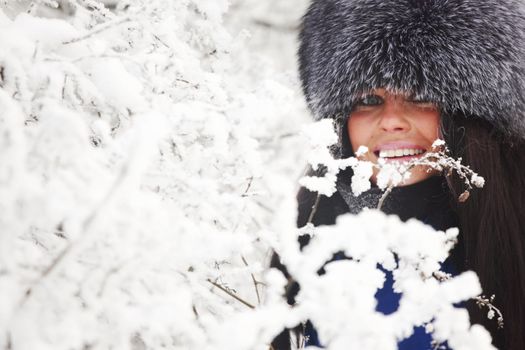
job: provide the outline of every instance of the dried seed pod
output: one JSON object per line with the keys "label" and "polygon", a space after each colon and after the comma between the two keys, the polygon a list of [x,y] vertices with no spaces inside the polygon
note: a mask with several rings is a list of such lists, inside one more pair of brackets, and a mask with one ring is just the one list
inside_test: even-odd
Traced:
{"label": "dried seed pod", "polygon": [[458,201],[462,203],[466,201],[469,197],[470,196],[470,192],[467,190],[465,191],[459,196]]}

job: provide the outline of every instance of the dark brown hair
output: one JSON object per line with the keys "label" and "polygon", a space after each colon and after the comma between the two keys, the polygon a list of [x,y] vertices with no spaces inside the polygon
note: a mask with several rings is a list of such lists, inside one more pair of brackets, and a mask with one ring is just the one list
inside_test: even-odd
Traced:
{"label": "dark brown hair", "polygon": [[[523,140],[510,138],[498,132],[488,123],[472,117],[468,118],[458,115],[442,118],[442,128],[443,136],[454,158],[462,158],[462,163],[469,165],[472,169],[485,178],[485,185],[483,189],[472,191],[469,199],[463,203],[455,202],[455,208],[458,215],[461,232],[460,237],[460,248],[464,264],[463,268],[475,271],[480,279],[485,296],[495,295],[494,304],[501,309],[504,319],[504,327],[501,331],[497,329],[495,320],[488,320],[486,308],[480,309],[472,303],[468,308],[473,322],[483,324],[491,333],[495,344],[499,349],[516,350],[525,349],[525,168],[525,144]],[[448,178],[451,192],[456,199],[464,190],[462,181],[454,175]]]}

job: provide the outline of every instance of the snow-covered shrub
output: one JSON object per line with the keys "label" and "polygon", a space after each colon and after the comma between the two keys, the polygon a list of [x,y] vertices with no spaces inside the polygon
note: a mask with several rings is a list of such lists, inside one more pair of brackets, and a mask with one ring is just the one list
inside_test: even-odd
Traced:
{"label": "snow-covered shrub", "polygon": [[[256,82],[242,68],[258,62],[257,54],[242,50],[247,39],[243,32],[229,34],[223,22],[227,1],[147,1],[120,2],[116,10],[92,9],[86,1],[70,2],[74,14],[57,19],[39,16],[40,10],[0,13],[1,72],[0,109],[1,178],[0,189],[0,344],[14,349],[157,348],[203,349],[213,344],[216,336],[211,330],[246,306],[229,297],[226,292],[236,293],[255,306],[258,302],[251,275],[259,277],[265,266],[274,227],[280,226],[273,213],[286,198],[293,198],[294,178],[302,170],[289,162],[290,157],[301,159],[297,135],[305,110],[291,79],[267,68]],[[293,213],[287,220],[292,228]],[[262,299],[262,284],[257,289]]]}

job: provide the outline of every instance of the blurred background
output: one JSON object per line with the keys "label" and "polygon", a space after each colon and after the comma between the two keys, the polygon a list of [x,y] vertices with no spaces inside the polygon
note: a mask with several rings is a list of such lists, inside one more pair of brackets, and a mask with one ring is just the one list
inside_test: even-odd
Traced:
{"label": "blurred background", "polygon": [[[284,327],[282,320],[264,315],[265,294],[270,285],[265,276],[273,248],[295,241],[295,194],[306,163],[307,142],[301,135],[302,126],[310,121],[298,82],[296,57],[298,25],[308,1],[139,0],[133,1],[59,0],[15,1],[0,1],[0,163],[0,348],[21,350],[48,349],[266,349],[271,338]],[[242,336],[230,337],[242,325]],[[273,300],[283,309],[285,300]],[[281,292],[279,279],[274,294]]]}

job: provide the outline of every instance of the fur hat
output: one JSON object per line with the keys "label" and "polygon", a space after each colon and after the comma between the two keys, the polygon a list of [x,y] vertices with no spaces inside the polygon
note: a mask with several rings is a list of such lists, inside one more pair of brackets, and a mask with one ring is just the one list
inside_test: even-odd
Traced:
{"label": "fur hat", "polygon": [[356,98],[364,92],[381,87],[393,92],[408,92],[437,103],[445,115],[459,113],[484,119],[507,135],[525,138],[525,2],[521,0],[313,0],[304,18],[300,36],[299,62],[301,79],[308,104],[317,119],[349,113]]}

